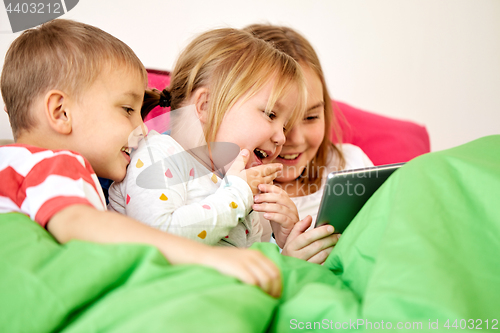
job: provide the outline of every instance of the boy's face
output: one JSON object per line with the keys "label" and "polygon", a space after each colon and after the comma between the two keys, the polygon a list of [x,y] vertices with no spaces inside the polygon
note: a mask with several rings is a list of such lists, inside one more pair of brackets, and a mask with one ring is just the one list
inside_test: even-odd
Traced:
{"label": "boy's face", "polygon": [[99,177],[120,181],[125,177],[127,167],[130,162],[129,154],[132,148],[136,148],[138,143],[142,137],[143,129],[143,124],[140,112],[144,96],[145,84],[138,72],[116,63],[114,69],[107,66],[92,85],[76,99],[70,99],[72,119],[73,149],[88,159],[94,170]]}

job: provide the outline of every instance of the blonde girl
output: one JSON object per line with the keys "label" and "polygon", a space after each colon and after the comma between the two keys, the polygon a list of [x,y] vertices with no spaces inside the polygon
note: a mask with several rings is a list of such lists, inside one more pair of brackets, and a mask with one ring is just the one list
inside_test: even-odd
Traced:
{"label": "blonde girl", "polygon": [[[195,38],[180,55],[172,75],[170,86],[162,91],[147,91],[142,112],[144,117],[154,106],[171,106],[172,110],[181,110],[172,125],[172,137],[151,132],[132,155],[127,177],[122,183],[113,185],[110,190],[110,207],[151,226],[209,244],[247,247],[262,238],[261,214],[252,210],[253,195],[260,193],[259,189],[262,184],[269,184],[263,191],[272,194],[265,216],[271,223],[272,229],[279,245],[283,246],[289,233],[298,219],[296,207],[284,191],[270,184],[282,167],[277,164],[269,164],[278,156],[285,141],[285,133],[302,115],[305,105],[305,85],[299,65],[289,56],[249,33],[236,29],[227,28],[209,31]],[[214,151],[224,143],[233,144],[242,152],[231,167],[221,167]],[[205,146],[197,147],[179,143],[198,142],[192,126],[184,126],[193,116],[202,131]],[[163,164],[160,172],[147,177],[139,175],[159,161]],[[157,179],[147,188],[139,186],[139,179]],[[178,131],[179,127],[191,129]]]}

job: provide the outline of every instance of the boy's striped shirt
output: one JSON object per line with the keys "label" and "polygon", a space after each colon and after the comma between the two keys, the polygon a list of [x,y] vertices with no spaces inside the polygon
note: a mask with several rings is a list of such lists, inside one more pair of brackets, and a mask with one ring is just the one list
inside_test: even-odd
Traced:
{"label": "boy's striped shirt", "polygon": [[13,212],[20,212],[27,215],[44,227],[54,214],[67,207],[74,204],[83,204],[92,206],[100,210],[106,210],[105,200],[98,179],[88,161],[77,153],[65,150],[49,150],[27,145],[15,144],[0,147],[0,213]]}

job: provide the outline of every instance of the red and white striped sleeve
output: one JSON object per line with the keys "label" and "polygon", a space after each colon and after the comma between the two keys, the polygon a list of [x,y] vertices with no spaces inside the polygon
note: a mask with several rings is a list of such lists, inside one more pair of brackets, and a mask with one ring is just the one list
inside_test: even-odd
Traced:
{"label": "red and white striped sleeve", "polygon": [[55,151],[24,145],[10,145],[0,147],[0,213],[7,212],[20,212],[27,215],[44,227],[54,214],[71,205],[78,204],[90,205],[100,210],[106,210],[105,200],[98,179],[89,163],[79,154],[66,150]]}

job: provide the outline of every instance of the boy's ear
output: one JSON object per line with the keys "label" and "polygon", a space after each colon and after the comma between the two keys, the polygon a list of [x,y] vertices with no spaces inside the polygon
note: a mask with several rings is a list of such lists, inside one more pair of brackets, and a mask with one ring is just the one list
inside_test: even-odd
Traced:
{"label": "boy's ear", "polygon": [[198,88],[195,92],[194,99],[193,97],[197,116],[202,124],[205,125],[208,119],[208,101],[209,96],[208,89],[203,87],[202,88]]}
{"label": "boy's ear", "polygon": [[51,127],[57,132],[61,134],[70,134],[72,130],[72,120],[70,111],[66,107],[67,96],[64,92],[57,90],[51,90],[45,95],[44,106],[44,112],[48,122]]}

